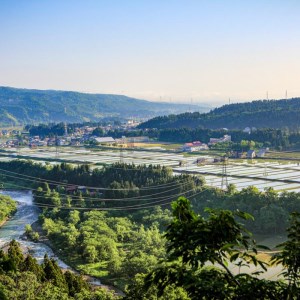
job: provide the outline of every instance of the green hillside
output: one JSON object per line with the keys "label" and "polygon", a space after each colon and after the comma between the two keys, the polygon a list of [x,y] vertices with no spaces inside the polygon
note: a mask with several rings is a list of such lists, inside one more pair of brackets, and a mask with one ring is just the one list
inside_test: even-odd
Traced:
{"label": "green hillside", "polygon": [[196,105],[160,103],[136,99],[121,95],[103,94],[90,94],[68,91],[42,90],[21,89],[6,87],[0,87],[0,124],[4,125],[38,123],[59,122],[64,121],[69,122],[98,121],[106,117],[119,117],[123,118],[136,117],[150,118],[159,115],[174,113],[180,113],[190,109],[199,111],[200,110],[204,111],[205,107],[200,107]]}
{"label": "green hillside", "polygon": [[143,128],[156,128],[160,129],[186,127],[191,128],[198,127],[216,129],[222,128],[235,129],[243,129],[246,127],[267,128],[284,128],[282,127],[296,128],[300,128],[300,98],[291,98],[293,99],[281,100],[262,100],[244,103],[240,103],[227,105],[215,109],[207,113],[200,113],[198,112],[156,117],[145,122],[138,127]]}

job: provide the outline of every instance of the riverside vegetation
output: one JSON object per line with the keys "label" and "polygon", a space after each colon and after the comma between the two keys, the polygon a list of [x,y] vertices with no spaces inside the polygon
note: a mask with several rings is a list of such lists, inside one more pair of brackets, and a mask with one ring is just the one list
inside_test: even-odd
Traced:
{"label": "riverside vegetation", "polygon": [[16,202],[9,197],[8,196],[0,195],[0,223],[4,222],[4,221],[16,211],[17,207],[17,206]]}
{"label": "riverside vegetation", "polygon": [[[29,183],[34,190],[34,199],[36,204],[42,207],[40,223],[58,254],[75,268],[91,275],[100,277],[102,281],[117,286],[126,292],[125,299],[275,299],[295,299],[299,284],[298,248],[294,246],[300,241],[300,227],[299,216],[293,212],[299,211],[299,193],[287,193],[277,194],[272,189],[262,192],[253,187],[245,189],[239,192],[231,185],[226,192],[220,190],[206,187],[202,179],[185,175],[173,177],[168,168],[160,167],[118,164],[91,171],[87,166],[74,167],[65,164],[50,166],[21,161],[14,161],[7,163],[1,163],[2,180],[24,186]],[[226,266],[228,259],[233,263],[253,263],[268,268],[265,263],[258,260],[255,254],[258,248],[248,233],[249,229],[256,233],[283,234],[290,223],[288,241],[282,245],[284,251],[273,261],[282,263],[287,269],[286,281],[271,281],[258,279],[255,274],[233,275]],[[83,184],[102,188],[96,192],[75,190],[71,193],[67,193],[66,186],[57,182]],[[164,209],[158,205],[175,200],[179,194],[185,192],[192,202],[180,197],[171,210],[169,205]],[[155,202],[155,197],[162,196],[169,200],[148,208],[145,202]],[[43,183],[28,181],[29,176],[47,180]],[[222,268],[206,267],[207,262],[218,263]],[[18,179],[13,178],[10,169],[19,174]],[[254,215],[255,223],[250,215],[240,211],[247,211]],[[136,197],[133,202],[128,202],[129,198]],[[120,211],[112,208],[123,207]],[[139,209],[131,209],[133,204]],[[292,212],[292,222],[288,220]],[[119,199],[116,203],[110,200]],[[103,189],[108,187],[114,190]],[[109,209],[104,211],[96,209]]]}

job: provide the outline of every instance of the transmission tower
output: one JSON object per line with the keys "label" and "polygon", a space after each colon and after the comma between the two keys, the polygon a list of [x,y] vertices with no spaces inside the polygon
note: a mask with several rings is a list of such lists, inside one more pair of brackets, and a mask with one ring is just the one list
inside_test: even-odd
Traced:
{"label": "transmission tower", "polygon": [[223,157],[222,161],[223,161],[222,169],[222,173],[221,188],[222,189],[226,188],[226,190],[228,186],[228,182],[227,167],[228,157]]}

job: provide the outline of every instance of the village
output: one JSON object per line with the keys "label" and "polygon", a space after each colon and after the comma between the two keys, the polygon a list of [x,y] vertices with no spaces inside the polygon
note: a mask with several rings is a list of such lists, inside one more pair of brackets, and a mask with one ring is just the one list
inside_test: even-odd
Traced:
{"label": "village", "polygon": [[[219,138],[211,137],[208,143],[205,143],[198,140],[196,141],[189,141],[181,145],[176,144],[173,148],[171,143],[165,143],[151,139],[147,136],[123,136],[119,138],[114,138],[111,136],[105,136],[99,137],[93,133],[97,127],[87,126],[82,127],[76,127],[74,131],[69,134],[66,127],[63,136],[41,136],[37,135],[31,136],[29,132],[13,129],[6,129],[0,130],[0,148],[15,148],[28,147],[31,149],[35,149],[45,147],[82,147],[86,146],[93,147],[106,147],[117,148],[146,149],[150,147],[153,150],[166,150],[174,152],[181,152],[195,154],[202,154],[214,149],[214,146],[233,142],[231,136],[227,134]],[[250,149],[246,151],[241,150],[237,151],[230,149],[227,151],[226,155],[233,159],[246,159],[263,158],[270,148],[261,148],[259,149]],[[138,123],[130,120],[123,129],[127,131],[130,134]],[[114,129],[116,129],[111,126],[101,127],[104,133]],[[244,132],[250,132],[254,128],[245,127]],[[166,145],[169,147],[164,147]]]}

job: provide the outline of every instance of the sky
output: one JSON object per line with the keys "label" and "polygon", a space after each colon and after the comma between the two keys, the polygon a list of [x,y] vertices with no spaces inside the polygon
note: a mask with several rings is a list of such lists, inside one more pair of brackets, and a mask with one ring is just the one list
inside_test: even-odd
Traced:
{"label": "sky", "polygon": [[276,99],[285,98],[286,92],[289,98],[300,96],[300,0],[235,0],[105,0],[0,0],[0,85],[24,88],[70,90],[85,92],[123,94],[133,97],[157,101],[224,104],[246,101],[257,99]]}

